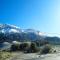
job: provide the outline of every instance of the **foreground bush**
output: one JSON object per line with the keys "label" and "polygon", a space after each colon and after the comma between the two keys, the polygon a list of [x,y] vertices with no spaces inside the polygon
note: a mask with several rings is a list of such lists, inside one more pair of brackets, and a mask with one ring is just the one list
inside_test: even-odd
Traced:
{"label": "foreground bush", "polygon": [[27,43],[22,43],[22,45],[21,43],[19,47],[21,51],[25,51],[29,48],[29,44]]}
{"label": "foreground bush", "polygon": [[32,53],[38,52],[40,50],[36,45],[36,43],[31,43],[30,50]]}
{"label": "foreground bush", "polygon": [[48,45],[43,46],[41,49],[40,53],[43,54],[51,53],[52,51],[52,47],[51,46],[47,44]]}
{"label": "foreground bush", "polygon": [[20,50],[19,49],[20,44],[12,44],[11,47],[12,48],[9,50],[14,51]]}
{"label": "foreground bush", "polygon": [[11,51],[22,51],[26,53],[34,53],[40,51],[40,50],[36,45],[36,43],[30,43],[32,44],[28,43],[23,43],[19,44],[12,44],[11,49]]}
{"label": "foreground bush", "polygon": [[25,51],[29,48],[29,44],[27,43],[20,43],[22,44],[16,43],[18,44],[15,43],[11,45],[11,51]]}

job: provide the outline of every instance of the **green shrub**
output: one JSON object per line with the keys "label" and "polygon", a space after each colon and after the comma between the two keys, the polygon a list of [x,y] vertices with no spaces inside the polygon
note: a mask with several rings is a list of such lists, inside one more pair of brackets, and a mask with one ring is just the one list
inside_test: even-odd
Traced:
{"label": "green shrub", "polygon": [[12,44],[11,47],[11,51],[15,51],[19,50],[19,48],[20,44]]}
{"label": "green shrub", "polygon": [[51,46],[47,44],[48,45],[44,45],[41,50],[40,53],[43,54],[51,53],[52,51],[50,50],[52,50]]}
{"label": "green shrub", "polygon": [[36,46],[36,42],[35,44],[34,42],[30,44],[31,43],[24,42],[26,43],[16,44],[12,44],[11,47],[11,51],[22,51],[28,53],[34,53],[40,51],[40,49]]}
{"label": "green shrub", "polygon": [[24,43],[20,44],[20,49],[21,51],[25,51],[29,48],[29,44],[27,43]]}
{"label": "green shrub", "polygon": [[39,50],[39,49],[36,45],[36,43],[31,43],[30,49],[32,53],[38,52]]}

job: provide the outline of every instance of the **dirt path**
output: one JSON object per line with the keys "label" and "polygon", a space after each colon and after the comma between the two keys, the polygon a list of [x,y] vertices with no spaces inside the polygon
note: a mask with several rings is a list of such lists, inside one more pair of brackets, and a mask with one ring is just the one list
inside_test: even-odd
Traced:
{"label": "dirt path", "polygon": [[36,53],[25,54],[21,52],[16,52],[14,57],[8,60],[26,60],[35,58],[39,57],[36,55]]}
{"label": "dirt path", "polygon": [[41,56],[36,54],[36,53],[25,54],[20,52],[15,53],[15,56],[11,59],[9,60],[60,60],[60,53],[55,54],[57,53],[54,54],[50,54],[42,55]]}
{"label": "dirt path", "polygon": [[21,52],[14,52],[13,54],[14,56],[8,60],[22,60],[22,58],[21,58],[24,54]]}
{"label": "dirt path", "polygon": [[41,56],[37,58],[27,59],[30,60],[60,60],[60,53],[56,54],[52,54],[42,55]]}

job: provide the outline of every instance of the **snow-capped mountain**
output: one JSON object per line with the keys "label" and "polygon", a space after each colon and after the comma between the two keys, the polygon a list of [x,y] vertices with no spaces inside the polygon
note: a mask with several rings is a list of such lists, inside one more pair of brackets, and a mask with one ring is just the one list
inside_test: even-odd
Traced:
{"label": "snow-capped mountain", "polygon": [[18,40],[18,41],[22,40],[20,41],[27,40],[39,40],[43,37],[39,34],[40,32],[33,29],[20,29],[20,28],[13,25],[5,24],[0,24],[0,42],[8,41],[12,41],[15,40],[13,41]]}
{"label": "snow-capped mountain", "polygon": [[33,41],[40,40],[38,41],[43,40],[45,40],[51,42],[49,43],[54,43],[58,44],[59,43],[60,45],[60,38],[56,37],[51,37],[44,35],[45,34],[39,31],[37,31],[33,29],[20,29],[20,28],[13,25],[5,24],[0,24],[0,43],[5,42],[19,41],[25,41],[26,40],[31,41],[29,40]]}

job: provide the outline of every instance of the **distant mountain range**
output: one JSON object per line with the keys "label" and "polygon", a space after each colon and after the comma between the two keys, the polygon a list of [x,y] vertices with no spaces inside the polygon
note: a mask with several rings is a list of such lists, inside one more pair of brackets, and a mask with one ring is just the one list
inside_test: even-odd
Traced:
{"label": "distant mountain range", "polygon": [[37,31],[33,29],[23,29],[25,30],[18,28],[20,27],[13,26],[15,25],[4,24],[0,24],[0,43],[5,42],[19,41],[26,41],[24,40],[31,41],[42,40],[46,40],[50,42],[51,43],[59,43],[60,45],[60,38],[57,37],[53,37],[45,36],[39,31]]}

